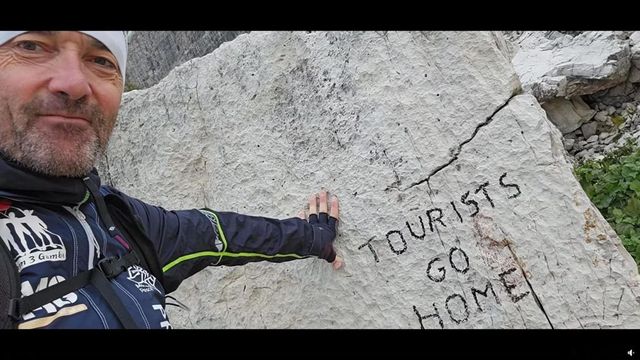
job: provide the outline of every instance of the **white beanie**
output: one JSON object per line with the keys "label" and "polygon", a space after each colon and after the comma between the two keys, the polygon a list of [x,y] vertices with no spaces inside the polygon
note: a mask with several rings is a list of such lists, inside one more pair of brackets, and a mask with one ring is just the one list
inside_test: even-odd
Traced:
{"label": "white beanie", "polygon": [[[79,31],[94,38],[104,44],[107,48],[115,57],[118,63],[120,69],[124,85],[126,70],[127,48],[126,36],[124,31]],[[21,34],[28,31],[0,31],[0,45],[1,45]]]}

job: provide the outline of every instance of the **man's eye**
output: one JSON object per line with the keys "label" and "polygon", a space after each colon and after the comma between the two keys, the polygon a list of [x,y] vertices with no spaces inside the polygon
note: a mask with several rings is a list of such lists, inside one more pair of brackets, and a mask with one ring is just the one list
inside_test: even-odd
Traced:
{"label": "man's eye", "polygon": [[24,40],[26,41],[19,41],[17,44],[17,46],[24,50],[33,51],[37,50],[41,47],[36,42],[32,41]]}
{"label": "man's eye", "polygon": [[111,61],[108,59],[104,57],[96,57],[95,59],[94,57],[94,62],[99,65],[116,69],[117,68],[115,64]]}

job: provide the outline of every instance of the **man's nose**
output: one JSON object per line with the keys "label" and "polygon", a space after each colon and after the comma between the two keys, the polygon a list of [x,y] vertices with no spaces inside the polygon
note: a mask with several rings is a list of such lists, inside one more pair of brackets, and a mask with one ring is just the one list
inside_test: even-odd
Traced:
{"label": "man's nose", "polygon": [[60,54],[58,59],[54,63],[55,69],[49,83],[49,89],[52,93],[62,95],[67,97],[71,100],[78,100],[86,96],[91,95],[92,91],[89,80],[85,71],[82,60],[76,55],[72,54]]}

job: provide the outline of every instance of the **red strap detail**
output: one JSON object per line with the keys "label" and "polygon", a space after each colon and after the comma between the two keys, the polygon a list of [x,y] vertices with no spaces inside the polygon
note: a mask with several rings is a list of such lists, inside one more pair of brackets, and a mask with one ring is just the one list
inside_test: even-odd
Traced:
{"label": "red strap detail", "polygon": [[11,207],[11,201],[9,200],[4,199],[0,199],[0,212],[3,212],[7,210]]}
{"label": "red strap detail", "polygon": [[116,240],[128,250],[130,250],[130,246],[129,245],[120,235],[116,234],[114,237]]}

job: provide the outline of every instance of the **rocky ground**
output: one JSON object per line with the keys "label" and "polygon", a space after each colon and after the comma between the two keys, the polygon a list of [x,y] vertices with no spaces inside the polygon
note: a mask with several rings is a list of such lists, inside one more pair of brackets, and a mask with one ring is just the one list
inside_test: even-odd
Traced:
{"label": "rocky ground", "polygon": [[624,145],[630,138],[640,143],[640,86],[634,84],[627,95],[623,96],[610,95],[610,91],[605,91],[585,97],[585,102],[596,112],[591,120],[581,125],[579,129],[564,135],[564,142],[565,148],[578,164],[591,159],[597,160],[601,159],[609,152]]}

